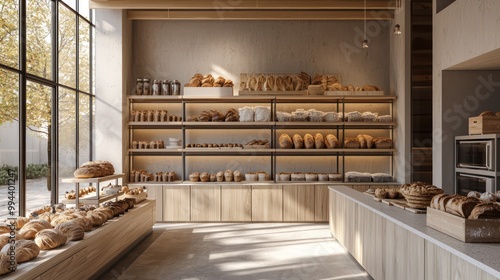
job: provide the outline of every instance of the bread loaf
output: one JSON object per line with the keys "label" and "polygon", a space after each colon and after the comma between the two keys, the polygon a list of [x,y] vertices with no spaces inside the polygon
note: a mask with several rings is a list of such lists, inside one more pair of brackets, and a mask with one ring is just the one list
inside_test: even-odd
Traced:
{"label": "bread loaf", "polygon": [[318,149],[324,149],[325,147],[325,142],[322,134],[318,133],[315,136],[315,148]]}
{"label": "bread loaf", "polygon": [[303,137],[298,134],[294,134],[292,138],[293,142],[293,145],[295,149],[303,149],[304,147],[304,142]]}
{"label": "bread loaf", "polygon": [[340,147],[339,142],[336,136],[332,134],[327,134],[325,138],[325,142],[326,148],[331,149],[338,148]]}
{"label": "bread loaf", "polygon": [[449,195],[442,193],[444,194],[439,194],[434,196],[431,201],[430,206],[432,208],[440,210],[439,204],[439,200],[443,197],[447,197]]}
{"label": "bread loaf", "polygon": [[346,138],[344,141],[344,148],[349,149],[358,149],[360,148],[360,144],[357,138]]}
{"label": "bread loaf", "polygon": [[500,219],[500,205],[496,203],[490,203],[481,203],[475,206],[471,213],[468,217],[470,219]]}
{"label": "bread loaf", "polygon": [[269,75],[266,80],[266,88],[265,86],[266,91],[272,91],[274,90],[275,80],[274,76],[270,75]]}
{"label": "bread loaf", "polygon": [[[39,255],[40,251],[40,249],[34,241],[30,240],[19,240],[15,241],[15,255],[17,263],[21,263],[29,261],[35,258]],[[2,253],[8,254],[11,246],[11,244],[5,244],[1,250]]]}
{"label": "bread loaf", "polygon": [[9,273],[13,271],[17,268],[17,263],[11,263],[10,258],[10,256],[4,253],[0,252],[0,275],[3,275]]}
{"label": "bread loaf", "polygon": [[48,250],[53,249],[65,244],[67,240],[67,237],[63,234],[53,229],[44,229],[37,233],[35,239],[36,244],[43,250]]}
{"label": "bread loaf", "polygon": [[387,196],[387,192],[386,188],[377,188],[375,191],[375,197],[382,199],[386,198]]}
{"label": "bread loaf", "polygon": [[307,149],[314,149],[315,147],[315,140],[313,136],[310,134],[308,133],[304,135],[304,147]]}
{"label": "bread loaf", "polygon": [[360,148],[365,149],[363,148],[367,148],[367,142],[364,137],[363,135],[359,134],[358,136],[357,134],[357,139],[360,145]]}
{"label": "bread loaf", "polygon": [[287,134],[281,134],[279,138],[279,142],[280,148],[285,149],[289,149],[293,148],[293,142],[289,135]]}
{"label": "bread loaf", "polygon": [[469,217],[471,213],[475,206],[479,204],[479,200],[475,198],[470,198],[462,196],[458,196],[448,200],[446,204],[446,212],[466,218]]}
{"label": "bread loaf", "polygon": [[80,224],[75,221],[67,221],[69,222],[62,223],[56,226],[55,230],[61,233],[66,236],[67,240],[72,241],[79,240],[83,239],[84,235],[84,229]]}
{"label": "bread loaf", "polygon": [[380,149],[391,149],[392,147],[392,141],[390,138],[382,137],[377,137],[372,140],[374,144],[375,148]]}
{"label": "bread loaf", "polygon": [[373,142],[373,137],[369,135],[363,134],[361,135],[363,136],[365,141],[366,141],[366,148],[370,149],[372,148],[374,143]]}
{"label": "bread loaf", "polygon": [[36,234],[40,231],[44,229],[48,229],[52,228],[51,224],[48,221],[44,220],[32,220],[24,225],[19,232],[19,235],[26,239],[34,239]]}

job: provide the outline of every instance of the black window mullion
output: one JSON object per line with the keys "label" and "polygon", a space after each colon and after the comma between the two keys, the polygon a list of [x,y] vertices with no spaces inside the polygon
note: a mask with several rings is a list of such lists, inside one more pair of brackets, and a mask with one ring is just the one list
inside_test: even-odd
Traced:
{"label": "black window mullion", "polygon": [[[58,128],[59,123],[58,116],[59,86],[53,87],[52,102],[52,108],[51,112],[52,116],[51,137],[51,141],[50,145],[51,151],[51,162],[50,166],[51,174],[51,204],[58,204],[58,189],[59,185],[58,178],[58,162],[59,154],[58,149],[59,145]],[[52,0],[52,5],[52,68],[53,78],[57,86],[59,82],[59,61],[58,57],[59,49],[58,37],[59,25],[59,12],[58,1]]]}
{"label": "black window mullion", "polygon": [[94,37],[93,12],[89,10],[89,17],[91,22],[91,26],[89,30],[90,34],[89,35],[89,88],[90,95],[89,102],[89,132],[88,130],[89,136],[89,159],[93,161],[93,136],[94,138],[93,131],[93,105],[95,94],[93,90],[94,86],[93,85],[93,72],[94,56],[93,51],[94,53],[93,39]]}
{"label": "black window mullion", "polygon": [[19,0],[19,66],[20,70],[19,79],[19,120],[18,124],[19,136],[19,165],[18,169],[19,187],[19,207],[18,211],[20,216],[25,216],[26,210],[26,97],[26,43],[27,41],[26,20],[27,0]]}
{"label": "black window mullion", "polygon": [[[76,127],[75,140],[75,166],[78,167],[79,165],[79,153],[80,147],[79,142],[80,120],[79,116],[80,84],[79,82],[80,78],[80,64],[79,53],[80,55],[79,49],[80,45],[79,34],[80,36],[79,29],[80,18],[77,13],[75,16],[76,18],[76,72],[76,86],[77,92],[76,90],[75,107],[75,123]],[[77,0],[76,5],[77,11],[79,8],[79,1]]]}

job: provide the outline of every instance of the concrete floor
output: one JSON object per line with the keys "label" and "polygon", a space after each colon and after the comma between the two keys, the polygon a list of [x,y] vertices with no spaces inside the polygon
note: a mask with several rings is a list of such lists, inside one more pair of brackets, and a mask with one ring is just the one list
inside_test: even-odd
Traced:
{"label": "concrete floor", "polygon": [[128,253],[98,279],[121,279],[125,280],[144,279],[242,279],[308,279],[372,279],[331,235],[327,224],[269,223],[246,223],[218,224],[214,223],[192,224],[171,224],[159,223],[154,226],[153,233]]}

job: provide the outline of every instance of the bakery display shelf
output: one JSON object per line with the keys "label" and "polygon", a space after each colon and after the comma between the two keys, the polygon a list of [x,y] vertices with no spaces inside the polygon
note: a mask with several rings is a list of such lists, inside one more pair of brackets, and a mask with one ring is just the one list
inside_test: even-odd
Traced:
{"label": "bakery display shelf", "polygon": [[274,97],[256,96],[242,96],[220,97],[190,97],[184,96],[183,101],[186,103],[270,103],[274,101]]}
{"label": "bakery display shelf", "polygon": [[135,187],[140,186],[153,186],[172,185],[178,185],[183,183],[183,181],[181,180],[175,180],[177,181],[167,182],[158,182],[154,181],[138,182],[130,182],[126,185]]}
{"label": "bakery display shelf", "polygon": [[345,128],[352,128],[350,127],[357,128],[390,128],[395,126],[396,124],[393,120],[393,122],[344,122]]}
{"label": "bakery display shelf", "polygon": [[322,156],[335,155],[339,155],[343,152],[342,151],[341,149],[276,149],[276,155],[307,155]]}
{"label": "bakery display shelf", "polygon": [[256,91],[242,90],[244,91],[239,91],[238,94],[240,96],[267,96],[272,97],[277,96],[275,97],[282,96],[286,96],[290,95],[303,97],[307,95],[307,90],[299,91]]}
{"label": "bakery display shelf", "polygon": [[342,96],[340,97],[349,96],[347,97],[356,96],[368,96],[372,97],[377,96],[377,97],[382,96],[384,96],[384,91],[326,91],[323,93],[327,96]]}
{"label": "bakery display shelf", "polygon": [[342,122],[276,122],[276,129],[300,128],[337,128],[342,126],[345,124]]}
{"label": "bakery display shelf", "polygon": [[107,181],[114,180],[122,178],[125,174],[123,173],[118,173],[120,174],[115,174],[107,176],[92,178],[66,178],[62,179],[62,182],[65,183],[98,183]]}
{"label": "bakery display shelf", "polygon": [[183,152],[187,155],[231,155],[235,156],[242,155],[271,155],[274,151],[274,149],[252,149],[232,148],[186,148]]}
{"label": "bakery display shelf", "polygon": [[235,181],[229,182],[225,181],[221,182],[198,182],[184,181],[184,184],[189,185],[221,185],[219,186],[230,185],[232,186],[237,185],[264,185],[275,184],[274,180],[260,181],[248,181],[242,180],[244,181],[236,182]]}
{"label": "bakery display shelf", "polygon": [[166,103],[181,103],[183,99],[182,96],[178,96],[178,95],[174,96],[166,95],[129,95],[128,98],[130,102],[135,103],[161,103],[159,102]]}
{"label": "bakery display shelf", "polygon": [[135,155],[181,155],[183,150],[181,149],[128,149],[129,153]]}
{"label": "bakery display shelf", "polygon": [[178,129],[182,128],[183,122],[129,122],[128,125],[130,128],[139,129]]}
{"label": "bakery display shelf", "polygon": [[184,127],[189,128],[208,128],[206,129],[215,128],[222,128],[220,129],[228,128],[232,128],[239,129],[237,128],[246,129],[272,128],[271,127],[276,123],[272,122],[184,122]]}
{"label": "bakery display shelf", "polygon": [[396,98],[396,96],[392,95],[375,96],[363,95],[355,95],[351,96],[344,96],[343,98],[343,102],[346,103],[386,103],[394,101]]}
{"label": "bakery display shelf", "polygon": [[[82,197],[79,198],[79,204],[94,205],[98,205],[106,201],[117,198],[123,194],[123,192],[119,192],[115,194],[104,195],[100,195],[99,198],[95,195],[89,196],[89,195]],[[68,204],[76,204],[76,199],[63,199],[62,198],[61,203]]]}
{"label": "bakery display shelf", "polygon": [[[337,103],[342,101],[343,97],[341,96],[335,96],[315,95],[309,95],[305,97],[303,96],[276,96],[276,103],[329,103]],[[303,100],[306,98],[308,100]]]}
{"label": "bakery display shelf", "polygon": [[364,154],[362,155],[369,154],[388,154],[393,153],[397,150],[393,149],[378,149],[374,148],[370,149],[364,148],[365,149],[359,148],[361,149],[340,149],[338,150],[345,154]]}

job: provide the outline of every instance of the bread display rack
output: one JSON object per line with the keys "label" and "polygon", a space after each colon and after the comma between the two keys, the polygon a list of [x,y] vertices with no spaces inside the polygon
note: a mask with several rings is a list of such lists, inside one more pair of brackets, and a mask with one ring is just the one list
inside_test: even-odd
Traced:
{"label": "bread display rack", "polygon": [[[394,177],[393,168],[394,147],[389,149],[346,149],[342,148],[328,149],[280,149],[278,143],[279,131],[286,130],[298,130],[311,129],[332,131],[343,138],[349,130],[376,130],[383,131],[392,139],[396,124],[393,115],[393,104],[396,97],[387,95],[380,96],[360,95],[341,96],[243,96],[221,97],[153,96],[146,96],[132,95],[128,96],[129,106],[129,113],[139,107],[146,110],[150,108],[160,109],[164,106],[170,108],[175,114],[182,115],[182,121],[168,122],[129,121],[126,129],[129,134],[129,145],[128,154],[130,171],[136,167],[135,160],[136,156],[161,157],[171,157],[179,163],[179,179],[174,182],[162,182],[157,184],[170,184],[188,183],[190,172],[201,172],[206,170],[188,170],[187,157],[203,157],[207,166],[211,165],[209,157],[223,157],[230,158],[234,156],[265,157],[269,167],[266,171],[270,173],[272,182],[277,182],[275,175],[279,170],[278,158],[290,156],[298,158],[305,156],[312,156],[320,158],[336,158],[337,173],[343,173],[351,170],[345,170],[345,159],[349,157],[374,156],[386,156],[390,158],[387,168],[389,174]],[[348,106],[355,109],[357,104],[381,104],[388,107],[387,111],[393,119],[389,122],[348,122],[343,120],[336,122],[280,122],[276,120],[276,113],[279,106],[314,106],[313,104],[329,105],[335,112],[346,112]],[[264,134],[269,136],[270,147],[254,149],[208,148],[187,148],[186,145],[192,140],[188,138],[188,133],[195,133],[206,142],[210,143],[210,137],[211,130],[221,130],[229,132],[238,130],[256,134]],[[222,106],[237,108],[256,104],[269,107],[271,111],[271,121],[255,122],[189,122],[185,120],[193,113],[192,107],[198,106],[199,110],[209,110],[213,107]],[[156,137],[166,138],[175,133],[181,140],[181,148],[171,149],[132,149],[131,142],[135,140],[137,131]],[[260,166],[256,163],[253,170],[242,170],[242,172],[250,172],[259,171]],[[156,184],[149,181],[142,184]],[[153,172],[163,170],[147,170]]]}
{"label": "bread display rack", "polygon": [[[120,192],[115,194],[103,195],[100,194],[100,183],[115,180],[115,184],[118,185],[119,183],[119,179],[123,179],[125,173],[120,173],[102,177],[90,178],[68,178],[62,179],[62,183],[75,183],[76,199],[62,199],[60,203],[69,204],[73,204],[78,205],[82,204],[93,205],[98,205],[104,202],[112,199],[116,199],[124,193]],[[79,193],[80,183],[96,183],[96,191],[95,195],[86,196],[81,198],[79,197]]]}

